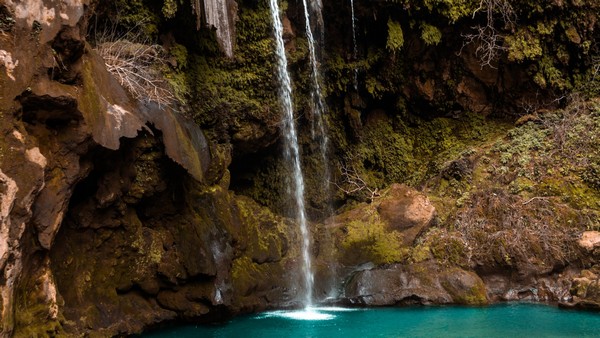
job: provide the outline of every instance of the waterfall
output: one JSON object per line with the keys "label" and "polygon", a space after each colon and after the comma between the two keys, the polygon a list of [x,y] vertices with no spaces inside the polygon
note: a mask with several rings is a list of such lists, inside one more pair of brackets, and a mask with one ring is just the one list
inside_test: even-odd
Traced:
{"label": "waterfall", "polygon": [[[350,0],[351,8],[351,15],[352,31],[353,53],[353,61],[356,61],[358,56],[357,43],[356,38],[355,17],[354,4],[354,0]],[[358,91],[358,69],[354,67],[353,74],[353,81],[354,89]]]}
{"label": "waterfall", "polygon": [[279,16],[279,8],[277,0],[269,0],[270,7],[273,24],[276,45],[277,69],[279,84],[279,93],[280,103],[284,112],[283,117],[283,132],[285,144],[285,156],[287,161],[290,165],[292,173],[292,183],[291,190],[295,205],[295,215],[300,227],[302,238],[302,273],[305,290],[304,305],[308,307],[312,304],[312,297],[314,278],[310,253],[311,243],[304,202],[304,180],[301,170],[299,148],[293,111],[291,82],[287,68],[287,59],[284,46],[282,21]]}
{"label": "waterfall", "polygon": [[322,115],[323,114],[324,106],[319,81],[319,74],[316,56],[315,42],[310,24],[310,17],[307,5],[307,0],[303,0],[305,20],[305,26],[309,49],[309,56],[311,68],[311,79],[312,84],[310,94],[311,101],[310,103],[313,115],[313,122],[311,131],[314,138],[317,131],[321,136],[325,136],[324,142],[328,142],[324,131],[324,127]]}
{"label": "waterfall", "polygon": [[[313,115],[312,126],[311,130],[313,138],[319,142],[319,149],[323,163],[323,186],[325,189],[325,196],[330,200],[329,182],[331,178],[327,151],[329,142],[323,117],[325,110],[325,106],[320,85],[320,76],[317,59],[315,42],[311,26],[309,10],[307,4],[307,0],[303,0],[304,13],[305,17],[305,26],[309,49],[309,58],[311,69],[311,78],[312,82],[310,94],[310,105]],[[320,0],[313,0],[312,10],[318,10],[317,15],[318,25],[323,26],[321,11],[322,6]],[[327,214],[331,214],[331,210],[327,210]]]}

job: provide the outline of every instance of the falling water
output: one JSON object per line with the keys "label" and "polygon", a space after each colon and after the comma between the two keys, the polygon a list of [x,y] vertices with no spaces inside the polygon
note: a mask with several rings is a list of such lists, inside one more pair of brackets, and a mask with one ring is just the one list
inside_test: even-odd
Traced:
{"label": "falling water", "polygon": [[302,238],[302,246],[303,278],[305,290],[305,306],[309,307],[312,303],[312,294],[314,278],[310,253],[310,234],[309,234],[304,202],[304,181],[301,170],[299,148],[296,129],[293,112],[291,82],[287,69],[287,60],[284,47],[282,22],[279,16],[279,8],[277,0],[269,0],[270,7],[273,24],[276,45],[277,67],[278,76],[280,85],[279,90],[280,102],[284,112],[283,121],[283,131],[285,143],[285,152],[286,160],[290,163],[293,177],[292,184],[292,193],[295,204],[296,218],[300,226]]}
{"label": "falling water", "polygon": [[[312,133],[313,139],[318,139],[320,151],[323,163],[323,182],[322,186],[325,190],[325,197],[330,200],[329,182],[331,177],[327,153],[328,143],[329,142],[326,130],[323,116],[325,111],[325,107],[320,85],[319,81],[320,77],[316,52],[315,42],[312,31],[309,10],[307,4],[307,0],[303,0],[305,20],[305,26],[309,49],[309,56],[311,68],[311,77],[312,83],[310,95],[311,101],[311,106],[313,114]],[[317,12],[317,17],[318,25],[322,26],[321,4],[320,0],[313,0],[312,5],[313,10]],[[327,210],[327,215],[331,214],[331,210]]]}
{"label": "falling water", "polygon": [[309,56],[311,68],[311,74],[312,86],[310,95],[311,99],[311,106],[314,117],[312,130],[313,138],[317,132],[322,139],[322,147],[326,147],[328,140],[324,130],[323,116],[324,106],[319,80],[319,73],[316,55],[315,42],[310,24],[310,16],[307,4],[307,0],[303,0],[305,19],[305,25],[309,49]]}
{"label": "falling water", "polygon": [[[353,61],[356,61],[358,54],[356,37],[355,18],[354,4],[354,0],[350,0],[351,8],[351,16],[352,30],[353,52]],[[358,69],[354,67],[353,74],[354,78],[353,79],[353,84],[356,91],[358,88]]]}

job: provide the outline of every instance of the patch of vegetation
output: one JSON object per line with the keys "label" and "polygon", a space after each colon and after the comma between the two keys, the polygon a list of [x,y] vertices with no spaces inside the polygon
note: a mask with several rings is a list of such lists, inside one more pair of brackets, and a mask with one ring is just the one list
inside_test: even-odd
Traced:
{"label": "patch of vegetation", "polygon": [[193,95],[198,98],[193,102],[194,108],[194,118],[201,126],[216,126],[229,130],[239,128],[241,123],[247,119],[269,121],[277,119],[279,108],[276,95],[277,91],[273,75],[274,69],[273,41],[269,13],[265,3],[255,8],[243,7],[239,9],[238,17],[235,56],[233,60],[207,55],[192,55],[190,62],[190,77]]}
{"label": "patch of vegetation", "polygon": [[426,44],[429,45],[436,45],[440,43],[442,38],[442,34],[440,30],[436,27],[425,23],[422,23],[420,27],[421,27],[421,37]]}
{"label": "patch of vegetation", "polygon": [[408,248],[402,247],[402,235],[396,231],[387,231],[383,222],[382,222],[375,213],[369,220],[365,221],[355,220],[346,225],[347,234],[342,243],[346,257],[343,258],[345,262],[352,264],[359,264],[371,262],[377,265],[399,262],[406,258],[408,254]]}
{"label": "patch of vegetation", "polygon": [[508,47],[508,61],[514,61],[521,62],[525,60],[533,60],[541,56],[543,51],[539,40],[527,29],[520,29],[513,35],[507,36],[505,40]]}
{"label": "patch of vegetation", "polygon": [[399,23],[392,20],[393,19],[389,19],[387,24],[388,28],[388,36],[386,45],[387,49],[393,52],[400,50],[404,44],[404,40],[403,33],[402,29]]}
{"label": "patch of vegetation", "polygon": [[[442,184],[443,179],[431,180],[428,184],[431,198],[438,211],[442,210],[442,227],[430,231],[422,240],[423,246],[430,248],[434,257],[458,265],[480,264],[518,269],[528,266],[535,266],[538,271],[545,271],[554,267],[577,261],[581,254],[575,241],[581,231],[600,227],[600,194],[597,188],[597,165],[595,159],[600,157],[600,141],[596,135],[600,127],[600,110],[596,101],[581,100],[578,96],[572,96],[566,108],[552,112],[547,112],[536,121],[529,122],[510,131],[506,137],[469,155],[474,167],[470,182],[466,185]],[[465,262],[461,257],[469,257],[469,262]]]}
{"label": "patch of vegetation", "polygon": [[355,145],[347,145],[347,158],[356,172],[365,182],[369,187],[381,189],[393,182],[401,182],[411,185],[416,186],[436,175],[449,161],[473,146],[480,145],[489,140],[499,136],[510,127],[506,123],[486,119],[471,113],[459,120],[448,118],[436,118],[428,121],[415,117],[408,121],[400,117],[391,118],[382,114],[370,117],[364,129],[363,141]]}

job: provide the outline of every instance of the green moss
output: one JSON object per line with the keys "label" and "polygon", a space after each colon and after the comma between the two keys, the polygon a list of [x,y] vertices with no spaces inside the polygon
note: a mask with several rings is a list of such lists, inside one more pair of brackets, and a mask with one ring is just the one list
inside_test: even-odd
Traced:
{"label": "green moss", "polygon": [[194,102],[194,119],[204,126],[222,123],[229,127],[234,129],[247,118],[259,118],[265,121],[271,120],[278,110],[275,83],[273,79],[274,70],[272,66],[274,63],[273,42],[268,9],[263,4],[256,8],[241,7],[238,14],[235,59],[231,60],[218,56],[206,55],[191,55],[189,62],[189,74],[192,85],[192,93],[197,98]]}
{"label": "green moss", "polygon": [[14,327],[15,329],[14,336],[19,337],[54,337],[64,335],[65,333],[61,324],[64,319],[59,313],[54,320],[50,314],[51,309],[43,289],[41,280],[23,280],[19,286],[16,293],[14,319]]}
{"label": "green moss", "polygon": [[387,23],[388,31],[388,35],[386,44],[386,48],[391,51],[394,52],[401,50],[401,49],[404,44],[404,38],[402,29],[399,23],[389,18]]}
{"label": "green moss", "polygon": [[571,89],[572,85],[569,81],[558,68],[556,68],[553,62],[553,59],[549,57],[543,57],[538,64],[539,66],[539,72],[534,76],[534,80],[541,88],[553,87],[558,89],[563,90]]}
{"label": "green moss", "polygon": [[162,14],[163,14],[165,18],[173,18],[175,15],[177,11],[178,7],[178,0],[165,0],[162,9]]}
{"label": "green moss", "polygon": [[473,15],[473,14],[478,7],[479,2],[472,0],[422,0],[424,5],[428,8],[429,11],[437,11],[444,16],[448,18],[450,22],[455,22],[460,19],[464,17]]}
{"label": "green moss", "polygon": [[239,294],[243,296],[249,296],[251,291],[255,287],[258,282],[257,279],[260,273],[259,266],[251,261],[251,259],[247,257],[242,257],[235,260],[234,261],[231,268],[231,274],[233,289]]}
{"label": "green moss", "polygon": [[527,60],[533,60],[541,56],[543,51],[541,43],[539,39],[527,29],[521,28],[514,35],[510,35],[505,38],[508,50],[508,59],[511,61],[515,61],[519,62]]}
{"label": "green moss", "polygon": [[84,113],[87,113],[86,120],[89,125],[93,126],[97,123],[104,112],[103,111],[98,93],[98,89],[95,84],[94,73],[93,60],[88,59],[84,59],[82,72],[83,80],[83,94],[80,100],[80,104]]}
{"label": "green moss", "polygon": [[369,261],[377,265],[396,262],[400,262],[408,256],[408,248],[402,247],[402,235],[396,231],[387,231],[383,222],[374,215],[367,221],[352,221],[346,225],[347,234],[342,243],[342,246],[345,252],[345,260],[353,264],[360,264]]}
{"label": "green moss", "polygon": [[[160,17],[151,7],[146,4],[144,0],[113,0],[114,8],[111,8],[111,10],[117,9],[117,13],[112,14],[112,18],[118,18],[118,24],[130,29],[137,29],[141,28],[146,35],[153,37],[157,36],[160,23]],[[175,2],[171,0],[170,2]]]}
{"label": "green moss", "polygon": [[550,21],[538,21],[537,23],[536,30],[539,34],[544,35],[551,35],[557,22],[556,20],[552,20]]}
{"label": "green moss", "polygon": [[50,319],[48,313],[48,307],[44,304],[37,304],[37,305],[27,308],[18,307],[16,311],[16,322],[14,336],[19,337],[49,338],[51,337],[64,336],[65,333],[59,321]]}
{"label": "green moss", "polygon": [[504,123],[492,120],[488,120],[476,114],[467,114],[462,119],[438,118],[427,120],[411,117],[407,119],[399,117],[391,118],[381,113],[376,116],[369,117],[368,122],[364,128],[362,142],[355,146],[349,145],[348,151],[355,167],[370,186],[381,188],[393,182],[404,182],[411,185],[416,185],[438,173],[446,162],[457,157],[464,151],[502,134],[510,126]]}
{"label": "green moss", "polygon": [[410,253],[410,258],[409,258],[411,263],[419,263],[433,258],[430,247],[426,245],[421,244],[413,248]]}
{"label": "green moss", "polygon": [[244,197],[237,197],[235,202],[244,226],[242,238],[244,238],[245,244],[247,246],[246,253],[250,258],[260,261],[261,263],[265,261],[279,261],[285,253],[283,248],[284,244],[285,233],[284,224],[276,219],[272,213],[266,208],[258,206],[255,202]]}
{"label": "green moss", "polygon": [[442,33],[437,27],[424,23],[422,24],[421,25],[421,39],[428,45],[436,45],[440,43],[442,38]]}

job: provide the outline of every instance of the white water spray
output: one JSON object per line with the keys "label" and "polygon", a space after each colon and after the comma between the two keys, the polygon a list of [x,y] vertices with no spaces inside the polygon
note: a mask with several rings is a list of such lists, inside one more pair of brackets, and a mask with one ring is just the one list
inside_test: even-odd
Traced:
{"label": "white water spray", "polygon": [[304,305],[310,307],[312,303],[314,278],[310,253],[311,244],[304,202],[304,180],[301,170],[299,148],[293,111],[291,82],[287,68],[287,58],[285,52],[283,37],[283,29],[281,20],[279,16],[279,8],[277,0],[269,0],[276,44],[277,70],[279,82],[279,95],[282,108],[284,112],[283,121],[283,130],[285,145],[285,155],[287,161],[290,165],[293,177],[291,190],[295,205],[296,220],[299,222],[302,238],[302,260],[303,264],[302,268],[305,293]]}

